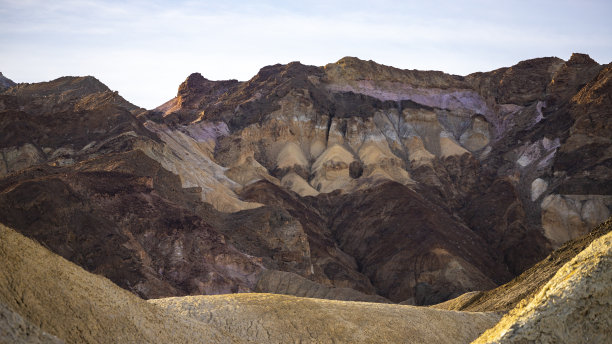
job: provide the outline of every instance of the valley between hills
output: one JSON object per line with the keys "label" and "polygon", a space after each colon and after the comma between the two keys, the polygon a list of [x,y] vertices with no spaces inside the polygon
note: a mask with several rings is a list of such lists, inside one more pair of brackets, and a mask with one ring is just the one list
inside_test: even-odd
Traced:
{"label": "valley between hills", "polygon": [[612,155],[612,64],[602,65],[577,52],[566,61],[556,57],[534,58],[506,68],[460,76],[436,71],[404,70],[350,57],[319,67],[295,62],[264,67],[249,81],[212,81],[195,72],[179,85],[177,95],[153,110],[135,106],[92,76],[62,78],[41,83],[16,83],[0,75],[0,343],[472,343],[607,343],[612,337]]}

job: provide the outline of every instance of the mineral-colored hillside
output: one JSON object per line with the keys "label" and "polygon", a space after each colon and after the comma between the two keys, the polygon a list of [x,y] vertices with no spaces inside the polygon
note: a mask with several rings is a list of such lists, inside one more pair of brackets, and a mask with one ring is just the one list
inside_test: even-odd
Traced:
{"label": "mineral-colored hillside", "polygon": [[317,297],[426,305],[439,303],[471,291],[494,288],[513,279],[565,242],[579,237],[610,216],[612,205],[610,94],[612,67],[598,64],[585,54],[573,54],[567,61],[554,57],[535,58],[493,71],[460,76],[434,71],[404,70],[350,57],[319,67],[293,63],[263,67],[250,81],[212,81],[195,72],[179,86],[176,98],[149,112],[131,104],[93,77],[64,77],[44,83],[9,85],[0,94],[0,221],[89,271],[106,276],[116,284],[144,298],[258,291]]}

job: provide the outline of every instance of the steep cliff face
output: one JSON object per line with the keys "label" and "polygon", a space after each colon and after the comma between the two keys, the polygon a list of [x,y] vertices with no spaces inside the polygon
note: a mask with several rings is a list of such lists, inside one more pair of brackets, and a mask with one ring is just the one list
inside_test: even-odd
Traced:
{"label": "steep cliff face", "polygon": [[[514,66],[463,77],[432,71],[403,70],[349,57],[320,68],[294,63],[264,67],[250,81],[210,81],[195,72],[181,84],[176,97],[153,111],[145,111],[131,104],[93,78],[62,78],[46,83],[17,85],[0,94],[2,163],[0,167],[0,201],[5,206],[0,219],[88,269],[105,274],[115,282],[145,297],[258,290],[291,293],[288,285],[316,294],[421,304],[436,303],[469,291],[494,287],[518,275],[560,245],[609,217],[612,201],[610,186],[610,66],[601,66],[584,54],[574,54],[568,61],[549,57],[523,61]],[[117,241],[96,250],[95,242],[105,236]]]}

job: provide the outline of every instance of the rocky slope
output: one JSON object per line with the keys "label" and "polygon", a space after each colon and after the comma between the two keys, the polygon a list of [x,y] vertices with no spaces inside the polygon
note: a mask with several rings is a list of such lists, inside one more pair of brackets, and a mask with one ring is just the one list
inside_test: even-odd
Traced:
{"label": "rocky slope", "polygon": [[581,235],[611,215],[610,84],[611,66],[601,66],[584,54],[574,54],[567,62],[557,58],[538,58],[490,72],[459,76],[430,71],[403,70],[349,57],[320,68],[294,63],[264,67],[250,81],[210,81],[195,72],[181,85],[175,98],[151,112],[134,106],[92,77],[66,77],[45,83],[16,85],[0,93],[0,207],[0,221],[37,240],[64,257],[145,298],[252,291],[414,304],[434,304],[473,290],[491,289],[517,276],[565,242]]}
{"label": "rocky slope", "polygon": [[528,342],[551,343],[607,343],[612,336],[612,331],[609,326],[612,321],[612,288],[609,283],[612,278],[612,233],[608,233],[593,241],[589,246],[561,268],[549,282],[532,298],[524,300],[493,328],[488,330],[473,343],[517,343]]}
{"label": "rocky slope", "polygon": [[548,283],[563,266],[583,251],[594,241],[612,231],[612,217],[595,228],[587,234],[564,244],[561,248],[554,251],[547,257],[508,283],[491,290],[474,292],[470,292],[440,304],[430,306],[434,308],[452,310],[480,312],[507,312],[517,306],[522,300],[531,298],[540,291],[543,286]]}
{"label": "rocky slope", "polygon": [[[197,321],[173,314],[151,304],[118,287],[105,278],[90,273],[47,250],[37,243],[0,224],[0,256],[4,264],[0,264],[0,309],[7,310],[11,316],[1,323],[9,326],[9,331],[0,333],[0,343],[13,343],[13,338],[18,343],[39,341],[45,343],[53,342],[80,343],[111,343],[126,342],[153,343],[162,342],[205,343],[213,341],[220,343],[239,342],[231,334]],[[22,334],[24,323],[34,324],[38,328],[26,335]]]}
{"label": "rocky slope", "polygon": [[354,342],[371,343],[385,341],[413,343],[423,342],[468,343],[500,319],[493,314],[446,311],[404,306],[322,300],[266,294],[244,294],[161,299],[147,302],[118,287],[105,278],[90,273],[47,250],[35,242],[4,226],[0,225],[0,307],[0,343],[252,343],[259,342],[280,343],[290,341],[313,342]]}

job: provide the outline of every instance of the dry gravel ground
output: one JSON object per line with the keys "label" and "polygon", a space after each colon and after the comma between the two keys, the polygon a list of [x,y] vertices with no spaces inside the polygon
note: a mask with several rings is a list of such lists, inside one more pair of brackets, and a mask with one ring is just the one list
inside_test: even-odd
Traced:
{"label": "dry gravel ground", "polygon": [[260,294],[242,294],[161,299],[147,302],[120,288],[105,278],[89,273],[9,228],[0,225],[0,304],[3,308],[0,330],[0,343],[18,343],[59,342],[54,336],[68,343],[239,343],[252,342],[281,343],[292,342],[315,343],[394,343],[468,343],[499,320],[499,316],[489,313],[474,313],[438,310],[408,306],[310,299],[282,295]]}

